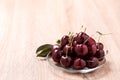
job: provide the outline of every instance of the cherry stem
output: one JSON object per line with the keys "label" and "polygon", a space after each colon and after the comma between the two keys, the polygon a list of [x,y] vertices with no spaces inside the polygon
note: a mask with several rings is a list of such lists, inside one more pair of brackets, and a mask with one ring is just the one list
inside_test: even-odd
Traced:
{"label": "cherry stem", "polygon": [[80,29],[81,31],[80,32],[86,32],[86,29],[88,28],[85,27],[84,31],[82,31],[83,27],[83,24]]}
{"label": "cherry stem", "polygon": [[[90,36],[89,36],[83,43],[83,44],[87,42],[89,40]],[[91,36],[92,38],[96,33],[92,35]]]}
{"label": "cherry stem", "polygon": [[99,42],[101,37],[103,36],[101,35],[99,35],[98,42]]}
{"label": "cherry stem", "polygon": [[105,35],[109,35],[113,33],[108,33],[106,34],[102,34]]}
{"label": "cherry stem", "polygon": [[98,42],[99,42],[101,37],[106,35],[113,34],[111,33],[104,34],[98,31],[95,32],[99,34]]}
{"label": "cherry stem", "polygon": [[82,43],[84,44],[91,38],[89,37]]}
{"label": "cherry stem", "polygon": [[67,49],[66,52],[66,58],[68,55],[68,48],[65,49]]}
{"label": "cherry stem", "polygon": [[83,24],[80,28],[81,31],[79,32],[81,32],[83,28]]}
{"label": "cherry stem", "polygon": [[[103,57],[104,59],[104,56],[97,59],[101,60]],[[106,55],[108,55],[108,50],[106,50]]]}
{"label": "cherry stem", "polygon": [[95,32],[102,36],[107,35],[109,35],[113,33],[108,33],[104,34],[98,31]]}
{"label": "cherry stem", "polygon": [[85,26],[84,32],[86,32],[86,28],[87,29]]}
{"label": "cherry stem", "polygon": [[109,52],[108,49],[107,51],[106,49],[106,56]]}
{"label": "cherry stem", "polygon": [[87,60],[87,62],[93,62],[95,61]]}
{"label": "cherry stem", "polygon": [[98,31],[95,32],[99,34],[99,35],[103,35],[104,34]]}
{"label": "cherry stem", "polygon": [[100,60],[104,58],[104,56],[97,59],[99,59]]}
{"label": "cherry stem", "polygon": [[[69,37],[69,45],[72,46],[73,36],[73,32],[71,33],[70,31],[68,35]],[[66,56],[68,56],[68,47],[66,51]]]}
{"label": "cherry stem", "polygon": [[91,35],[92,38],[96,33],[93,33],[95,34]]}
{"label": "cherry stem", "polygon": [[73,37],[73,33],[69,32],[69,45],[72,46]]}

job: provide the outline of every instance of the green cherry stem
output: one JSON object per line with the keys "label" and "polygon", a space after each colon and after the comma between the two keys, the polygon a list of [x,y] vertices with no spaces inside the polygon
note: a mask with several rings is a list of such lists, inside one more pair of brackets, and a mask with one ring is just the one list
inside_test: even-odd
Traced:
{"label": "green cherry stem", "polygon": [[103,36],[113,34],[111,33],[104,34],[98,31],[95,32],[99,34],[98,42],[99,42],[101,37]]}
{"label": "green cherry stem", "polygon": [[89,37],[82,43],[84,44],[91,38]]}
{"label": "green cherry stem", "polygon": [[85,26],[84,32],[86,32],[86,28],[87,29]]}
{"label": "green cherry stem", "polygon": [[82,32],[83,26],[83,24],[80,28],[80,32]]}
{"label": "green cherry stem", "polygon": [[105,35],[109,35],[113,33],[105,33],[107,34],[102,34]]}
{"label": "green cherry stem", "polygon": [[101,37],[103,36],[101,35],[99,35],[98,42],[99,42]]}
{"label": "green cherry stem", "polygon": [[95,32],[98,33],[100,35],[104,36],[105,35],[109,35],[113,33],[108,33],[104,34],[98,31]]}
{"label": "green cherry stem", "polygon": [[73,32],[71,33],[70,31],[69,34],[69,45],[72,46],[73,37]]}
{"label": "green cherry stem", "polygon": [[108,49],[107,51],[106,49],[106,56],[109,52]]}

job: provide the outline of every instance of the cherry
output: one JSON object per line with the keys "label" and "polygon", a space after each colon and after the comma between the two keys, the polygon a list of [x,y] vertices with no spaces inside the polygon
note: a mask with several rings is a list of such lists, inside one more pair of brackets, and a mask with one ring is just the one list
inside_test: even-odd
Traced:
{"label": "cherry", "polygon": [[87,67],[90,68],[94,68],[98,66],[99,64],[99,60],[95,57],[90,57],[89,61],[88,59],[87,62]]}
{"label": "cherry", "polygon": [[82,43],[81,34],[82,33],[78,33],[73,36],[73,41],[77,41],[75,42],[81,44]]}
{"label": "cherry", "polygon": [[82,43],[88,39],[89,38],[89,34],[88,36],[85,32],[81,32],[80,39],[81,37]]}
{"label": "cherry", "polygon": [[52,46],[52,52],[57,49],[60,50],[61,46],[57,44],[56,44]]}
{"label": "cherry", "polygon": [[60,49],[60,45],[56,44],[52,46],[52,49]]}
{"label": "cherry", "polygon": [[77,45],[77,41],[73,41],[72,44],[73,48],[74,47]]}
{"label": "cherry", "polygon": [[76,33],[73,37],[73,41],[78,41],[78,33]]}
{"label": "cherry", "polygon": [[61,45],[62,47],[69,43],[69,37],[70,36],[64,35],[61,40]]}
{"label": "cherry", "polygon": [[88,46],[88,51],[89,55],[93,56],[93,54],[94,56],[97,50],[97,48],[95,44]]}
{"label": "cherry", "polygon": [[87,41],[86,40],[86,45],[90,46],[97,43],[96,42],[92,37],[89,37]]}
{"label": "cherry", "polygon": [[73,37],[73,41],[77,41],[78,44],[82,44],[85,40],[89,38],[89,36],[84,32],[82,32],[77,34]]}
{"label": "cherry", "polygon": [[81,33],[77,33],[75,36],[74,34],[73,41],[77,41],[78,44],[82,44],[83,42],[89,38],[89,36],[84,32],[79,32]]}
{"label": "cherry", "polygon": [[64,53],[67,53],[68,55],[73,53],[73,47],[69,45],[65,45],[65,47],[63,49]]}
{"label": "cherry", "polygon": [[61,56],[63,55],[63,51],[60,51],[56,49],[52,52],[52,58],[54,61],[59,63],[60,61]]}
{"label": "cherry", "polygon": [[87,63],[83,60],[84,59],[79,58],[75,59],[73,64],[73,68],[77,70],[85,68],[86,64]]}
{"label": "cherry", "polygon": [[104,46],[102,43],[98,42],[97,44],[96,42],[97,49],[103,50]]}
{"label": "cherry", "polygon": [[72,60],[70,56],[62,56],[60,60],[60,62],[61,66],[66,67],[70,67],[71,65]]}
{"label": "cherry", "polygon": [[99,61],[103,60],[103,59],[105,55],[105,54],[104,50],[98,50],[95,55],[99,60]]}
{"label": "cherry", "polygon": [[85,56],[88,52],[88,47],[84,44],[77,44],[75,47],[75,51],[77,56],[81,57]]}
{"label": "cherry", "polygon": [[89,55],[89,53],[82,58],[85,60],[87,60],[91,57],[93,56]]}

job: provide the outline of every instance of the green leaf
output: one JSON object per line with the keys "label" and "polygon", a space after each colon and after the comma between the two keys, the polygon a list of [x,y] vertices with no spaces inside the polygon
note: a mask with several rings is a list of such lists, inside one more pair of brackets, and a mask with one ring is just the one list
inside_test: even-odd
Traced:
{"label": "green leaf", "polygon": [[52,45],[50,44],[43,44],[45,45],[41,45],[41,46],[37,48],[36,53],[37,53],[42,50],[46,48],[52,48]]}
{"label": "green leaf", "polygon": [[51,48],[45,48],[45,49],[39,52],[38,51],[37,57],[46,57],[48,53],[51,53]]}
{"label": "green leaf", "polygon": [[50,54],[52,47],[52,45],[50,44],[43,44],[45,45],[41,45],[36,51],[37,57],[46,57],[49,52]]}
{"label": "green leaf", "polygon": [[61,42],[61,40],[57,40],[57,44],[60,44]]}

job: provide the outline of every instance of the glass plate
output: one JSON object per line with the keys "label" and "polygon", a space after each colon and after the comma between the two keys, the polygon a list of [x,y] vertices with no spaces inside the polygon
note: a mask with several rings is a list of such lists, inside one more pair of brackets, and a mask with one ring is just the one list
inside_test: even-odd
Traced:
{"label": "glass plate", "polygon": [[70,73],[87,73],[92,72],[104,66],[106,62],[106,61],[105,57],[102,61],[99,62],[99,66],[98,66],[94,68],[88,69],[90,68],[85,67],[84,69],[79,70],[75,70],[72,68],[65,68],[54,62],[52,58],[51,59],[51,55],[50,57],[48,53],[47,58],[47,60],[50,66],[55,67],[53,68],[57,69]]}

